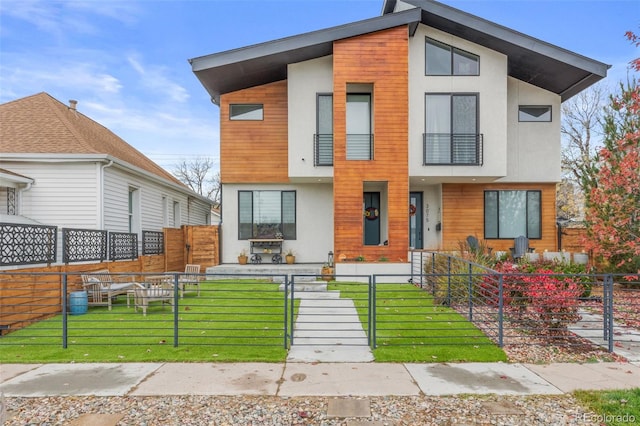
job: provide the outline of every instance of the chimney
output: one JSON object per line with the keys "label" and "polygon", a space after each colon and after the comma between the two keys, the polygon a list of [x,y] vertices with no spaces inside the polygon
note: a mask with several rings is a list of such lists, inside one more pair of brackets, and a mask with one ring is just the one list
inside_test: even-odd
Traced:
{"label": "chimney", "polygon": [[76,111],[76,109],[78,101],[76,100],[69,100],[69,109]]}

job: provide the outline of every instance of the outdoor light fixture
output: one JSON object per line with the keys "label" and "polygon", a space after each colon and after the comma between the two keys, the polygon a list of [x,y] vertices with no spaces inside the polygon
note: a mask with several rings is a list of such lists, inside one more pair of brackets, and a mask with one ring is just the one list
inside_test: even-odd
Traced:
{"label": "outdoor light fixture", "polygon": [[333,251],[329,251],[328,254],[328,260],[327,262],[328,266],[333,267],[334,265],[334,255]]}

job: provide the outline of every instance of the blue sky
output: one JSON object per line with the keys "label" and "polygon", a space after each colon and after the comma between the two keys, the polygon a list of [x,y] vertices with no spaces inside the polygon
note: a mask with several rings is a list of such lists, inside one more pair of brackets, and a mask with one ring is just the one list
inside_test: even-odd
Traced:
{"label": "blue sky", "polygon": [[[0,103],[45,91],[63,103],[76,98],[80,111],[107,127],[160,165],[171,171],[176,163],[200,156],[212,157],[217,163],[219,154],[218,110],[191,70],[188,59],[252,44],[379,16],[383,0],[299,0],[295,1],[203,0],[0,0]],[[624,36],[625,30],[640,33],[640,0],[442,0],[445,4],[610,65],[607,86],[615,88],[617,81],[626,78],[628,61],[640,56],[640,52]]]}

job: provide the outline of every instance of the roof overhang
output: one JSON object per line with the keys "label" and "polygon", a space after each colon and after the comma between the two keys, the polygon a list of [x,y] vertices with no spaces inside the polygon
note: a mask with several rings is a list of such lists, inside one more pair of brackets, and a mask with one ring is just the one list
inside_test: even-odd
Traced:
{"label": "roof overhang", "polygon": [[294,36],[223,52],[195,58],[189,60],[193,71],[210,95],[213,103],[219,104],[220,95],[242,89],[287,79],[287,65],[333,54],[333,43],[339,40],[405,25],[409,25],[409,34],[413,35],[421,18],[421,14],[419,8],[406,11]]}
{"label": "roof overhang", "polygon": [[34,179],[12,172],[12,171],[0,168],[0,187],[16,188],[25,187],[33,183]]}
{"label": "roof overhang", "polygon": [[403,0],[404,4],[415,7],[394,13],[398,0],[384,0],[382,16],[370,19],[214,54],[190,59],[192,70],[210,95],[213,102],[219,105],[220,95],[243,89],[287,79],[287,65],[332,54],[335,41],[403,25],[409,25],[409,34],[414,35],[418,22],[473,42],[504,54],[508,57],[508,75],[515,78],[557,94],[565,101],[605,77],[610,66],[451,7],[431,0]]}
{"label": "roof overhang", "polygon": [[[425,25],[473,42],[506,55],[508,59],[508,75],[515,78],[557,94],[565,101],[605,77],[610,66],[551,44],[432,0],[402,0],[408,4],[414,6],[422,11],[421,22]],[[382,14],[393,14],[397,0],[385,0],[383,7]]]}

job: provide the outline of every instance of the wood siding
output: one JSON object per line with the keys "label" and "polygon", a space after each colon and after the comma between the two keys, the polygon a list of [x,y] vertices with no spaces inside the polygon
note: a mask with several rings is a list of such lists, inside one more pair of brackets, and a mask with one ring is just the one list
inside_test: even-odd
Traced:
{"label": "wood siding", "polygon": [[[531,239],[530,244],[538,252],[542,252],[546,249],[554,252],[557,248],[556,213],[555,203],[556,191],[556,184],[442,184],[442,216],[443,250],[457,250],[470,234],[484,241],[484,190],[540,190],[542,197],[541,203],[542,211],[542,239]],[[487,245],[495,251],[508,251],[513,245],[513,239],[487,239]]]}
{"label": "wood siding", "polygon": [[[368,260],[375,260],[383,256],[393,262],[406,261],[408,244],[408,43],[408,31],[406,26],[395,28],[335,42],[333,59],[334,95],[334,246],[337,260],[343,255],[350,259],[362,255]],[[356,160],[346,160],[346,104],[347,84],[360,84],[372,85],[372,117],[374,140],[374,159],[370,161]],[[385,182],[387,186],[388,200],[386,215],[388,223],[388,246],[363,246],[363,192],[364,182]]]}
{"label": "wood siding", "polygon": [[[288,135],[287,80],[222,95],[220,105],[220,149],[221,179],[222,183],[288,183]],[[229,104],[263,104],[264,110],[263,120],[229,120]]]}

